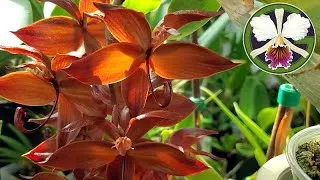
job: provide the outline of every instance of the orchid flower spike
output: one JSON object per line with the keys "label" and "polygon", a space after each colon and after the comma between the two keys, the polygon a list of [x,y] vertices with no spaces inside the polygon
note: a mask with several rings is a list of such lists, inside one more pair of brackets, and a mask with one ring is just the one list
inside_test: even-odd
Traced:
{"label": "orchid flower spike", "polygon": [[288,39],[296,41],[303,39],[307,36],[308,30],[311,26],[311,24],[307,18],[303,17],[299,14],[295,13],[290,14],[287,18],[287,22],[283,23],[284,11],[283,7],[280,9],[275,9],[276,25],[274,23],[271,19],[269,15],[262,14],[261,16],[252,18],[252,20],[250,23],[253,28],[253,32],[255,37],[259,42],[264,41],[268,41],[265,45],[257,49],[255,49],[249,54],[254,58],[259,55],[265,52],[265,62],[271,61],[268,67],[274,70],[280,67],[287,69],[290,67],[293,57],[293,51],[301,55],[302,57],[306,58],[310,55],[308,52],[298,47],[292,43]]}

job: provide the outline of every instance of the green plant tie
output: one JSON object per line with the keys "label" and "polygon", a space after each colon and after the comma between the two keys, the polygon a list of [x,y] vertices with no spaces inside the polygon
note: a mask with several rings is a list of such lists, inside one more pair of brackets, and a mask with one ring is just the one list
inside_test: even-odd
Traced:
{"label": "green plant tie", "polygon": [[281,105],[287,107],[294,107],[298,105],[300,101],[300,96],[301,96],[299,92],[294,88],[292,84],[287,84],[289,83],[280,85],[279,91],[278,93],[277,102]]}
{"label": "green plant tie", "polygon": [[193,102],[199,106],[197,107],[196,111],[200,111],[200,112],[205,110],[207,107],[205,101],[206,100],[202,97],[200,98],[190,97],[189,99]]}

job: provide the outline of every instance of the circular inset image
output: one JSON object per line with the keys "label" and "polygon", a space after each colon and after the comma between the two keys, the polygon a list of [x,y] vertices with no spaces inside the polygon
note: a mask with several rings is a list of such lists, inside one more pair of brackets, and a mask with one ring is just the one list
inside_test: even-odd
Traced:
{"label": "circular inset image", "polygon": [[300,68],[308,62],[314,50],[316,39],[315,30],[310,18],[300,9],[292,5],[284,3],[274,3],[263,7],[255,12],[248,21],[245,28],[243,36],[244,48],[249,58],[259,69],[272,74],[285,74],[290,73]]}

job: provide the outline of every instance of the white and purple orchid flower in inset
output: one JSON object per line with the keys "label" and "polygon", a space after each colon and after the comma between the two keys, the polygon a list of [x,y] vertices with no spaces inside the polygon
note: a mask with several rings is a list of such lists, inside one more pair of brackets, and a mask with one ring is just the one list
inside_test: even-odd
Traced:
{"label": "white and purple orchid flower in inset", "polygon": [[254,58],[261,54],[265,52],[265,61],[267,62],[271,61],[268,67],[275,71],[278,67],[282,67],[288,69],[291,65],[293,57],[293,51],[301,55],[302,57],[307,58],[309,55],[309,53],[303,49],[299,48],[288,40],[290,38],[295,41],[297,41],[305,38],[311,25],[310,21],[306,18],[301,16],[300,14],[292,13],[287,17],[287,21],[283,24],[284,13],[284,9],[283,8],[279,9],[275,9],[276,25],[274,23],[271,19],[269,15],[262,14],[258,17],[253,17],[250,24],[253,28],[253,33],[258,42],[267,41],[267,43],[261,47],[253,50],[249,55]]}

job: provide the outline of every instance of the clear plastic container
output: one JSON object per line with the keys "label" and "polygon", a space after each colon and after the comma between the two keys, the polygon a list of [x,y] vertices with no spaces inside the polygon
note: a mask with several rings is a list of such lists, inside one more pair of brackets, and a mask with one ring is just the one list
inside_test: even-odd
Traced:
{"label": "clear plastic container", "polygon": [[312,180],[300,167],[296,159],[296,153],[298,149],[299,146],[304,143],[307,142],[314,140],[320,140],[320,125],[318,125],[302,130],[294,135],[290,140],[287,146],[286,151],[286,155],[289,165],[290,165],[294,180]]}

